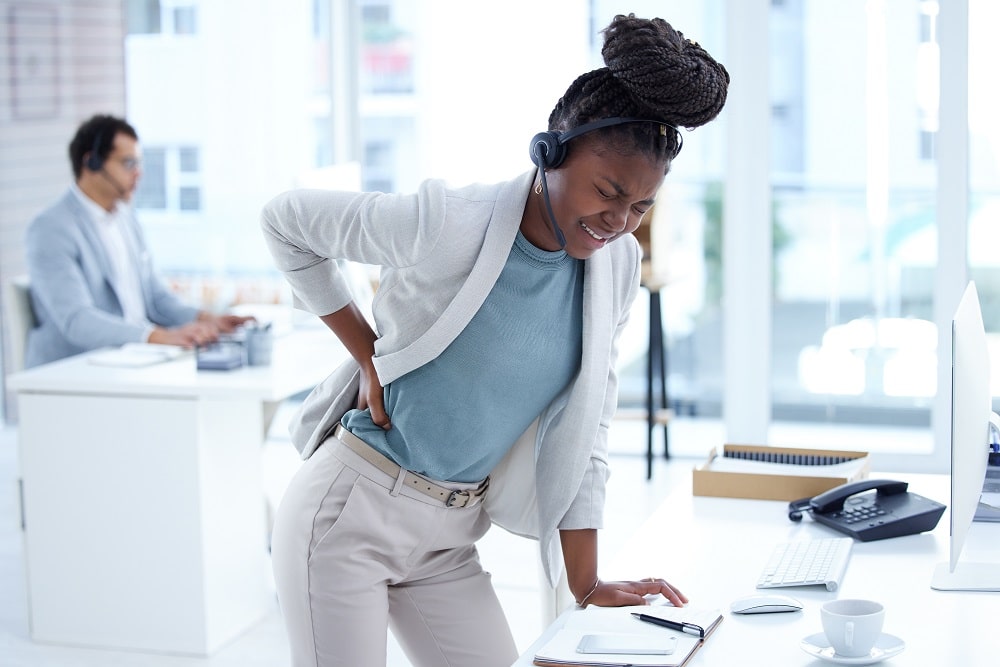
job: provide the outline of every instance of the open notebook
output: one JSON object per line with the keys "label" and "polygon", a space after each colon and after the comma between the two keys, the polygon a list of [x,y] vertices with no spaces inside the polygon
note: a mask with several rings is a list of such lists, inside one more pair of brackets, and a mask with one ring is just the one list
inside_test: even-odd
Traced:
{"label": "open notebook", "polygon": [[[629,665],[655,667],[679,667],[685,664],[722,621],[724,617],[719,610],[701,610],[685,607],[679,608],[663,605],[607,607],[592,606],[569,614],[565,625],[534,655],[534,664],[545,667],[572,665],[596,667],[616,667]],[[599,635],[601,640],[628,645],[630,639],[641,650],[654,650],[659,639],[670,653],[584,653],[577,650],[586,635]],[[705,639],[686,633],[662,627],[638,620],[632,613],[639,613],[701,627],[705,632]]]}

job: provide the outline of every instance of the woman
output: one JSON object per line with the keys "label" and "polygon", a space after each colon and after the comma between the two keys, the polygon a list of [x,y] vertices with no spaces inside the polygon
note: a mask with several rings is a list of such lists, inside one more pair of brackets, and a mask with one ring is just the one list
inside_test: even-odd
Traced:
{"label": "woman", "polygon": [[[268,245],[302,305],[319,315],[353,357],[310,395],[292,434],[306,461],[289,487],[276,518],[272,548],[277,587],[296,666],[384,665],[387,624],[415,665],[509,665],[518,655],[504,616],[474,546],[493,521],[539,539],[543,564],[551,582],[558,581],[563,567],[578,605],[642,605],[646,594],[661,594],[678,606],[688,600],[662,579],[604,582],[597,575],[597,545],[607,472],[607,428],[616,407],[615,361],[618,338],[638,288],[641,257],[632,233],[652,203],[682,142],[677,127],[693,128],[714,119],[724,104],[729,78],[725,68],[662,20],[617,16],[605,32],[604,67],[577,78],[548,118],[550,131],[535,136],[528,149],[537,169],[505,183],[453,189],[438,181],[426,181],[415,195],[302,191],[283,194],[266,206],[261,219]],[[382,266],[380,285],[373,304],[376,334],[351,300],[349,288],[337,269],[337,258]]]}

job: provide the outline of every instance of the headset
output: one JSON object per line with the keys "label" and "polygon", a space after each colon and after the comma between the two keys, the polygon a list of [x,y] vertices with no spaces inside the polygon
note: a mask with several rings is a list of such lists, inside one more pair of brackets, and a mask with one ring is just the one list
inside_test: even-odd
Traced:
{"label": "headset", "polygon": [[87,169],[99,174],[113,186],[121,198],[125,198],[128,190],[121,185],[117,180],[110,175],[104,167],[106,159],[100,153],[101,144],[105,133],[103,129],[96,133],[93,144],[84,164]]}
{"label": "headset", "polygon": [[100,154],[100,150],[104,133],[103,129],[99,129],[96,133],[91,149],[83,165],[91,171],[98,172],[102,170],[104,166],[105,158]]}
{"label": "headset", "polygon": [[660,135],[665,136],[667,127],[673,129],[677,138],[677,147],[670,159],[677,156],[683,144],[682,135],[676,127],[662,121],[630,117],[611,117],[580,125],[566,132],[552,130],[538,133],[532,138],[529,148],[530,158],[539,170],[543,192],[543,196],[552,229],[561,247],[565,248],[566,240],[556,222],[549,197],[545,170],[559,167],[566,158],[568,142],[581,135],[596,130],[613,126],[635,123],[654,123],[660,126]]}
{"label": "headset", "polygon": [[653,123],[659,125],[661,135],[665,136],[668,127],[675,131],[677,139],[677,147],[672,157],[676,157],[683,144],[682,136],[675,126],[657,120],[629,117],[611,117],[584,124],[565,132],[553,130],[538,133],[532,138],[529,149],[532,162],[541,169],[550,169],[559,167],[565,159],[567,152],[567,143],[574,138],[592,131],[613,126],[635,123]]}

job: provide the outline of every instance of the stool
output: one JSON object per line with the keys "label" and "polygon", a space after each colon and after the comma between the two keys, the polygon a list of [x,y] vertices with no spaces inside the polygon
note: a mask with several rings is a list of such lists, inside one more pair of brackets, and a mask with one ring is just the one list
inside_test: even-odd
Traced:
{"label": "stool", "polygon": [[[660,293],[666,281],[654,273],[652,258],[652,226],[654,218],[653,206],[644,216],[638,228],[633,231],[642,251],[641,286],[649,291],[649,305],[646,396],[644,417],[647,423],[647,480],[652,479],[653,445],[653,431],[656,424],[662,424],[664,429],[664,457],[669,459],[668,422],[672,417],[667,394],[667,353],[663,328]],[[620,416],[625,416],[619,411]]]}
{"label": "stool", "polygon": [[664,458],[669,459],[669,444],[668,423],[674,414],[669,408],[667,388],[668,355],[665,342],[662,320],[660,285],[651,281],[644,281],[643,285],[649,292],[649,307],[646,402],[647,440],[647,480],[652,479],[653,447],[653,432],[657,424],[663,424],[664,442]]}

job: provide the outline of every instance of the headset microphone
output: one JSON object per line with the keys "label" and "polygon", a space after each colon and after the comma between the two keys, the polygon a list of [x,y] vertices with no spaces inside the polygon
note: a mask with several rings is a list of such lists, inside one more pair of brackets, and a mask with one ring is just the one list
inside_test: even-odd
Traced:
{"label": "headset microphone", "polygon": [[[557,223],[551,204],[547,184],[547,180],[544,168],[539,167],[539,171],[542,187],[543,197],[553,231],[559,244],[561,249],[565,249],[566,244],[566,240]],[[538,145],[536,144],[532,149],[533,154]],[[544,155],[539,160],[539,162],[544,162]],[[545,150],[543,146],[542,150]]]}
{"label": "headset microphone", "polygon": [[102,165],[96,172],[101,175],[109,182],[111,183],[118,193],[119,197],[123,199],[127,196],[128,190],[122,187],[106,170]]}

